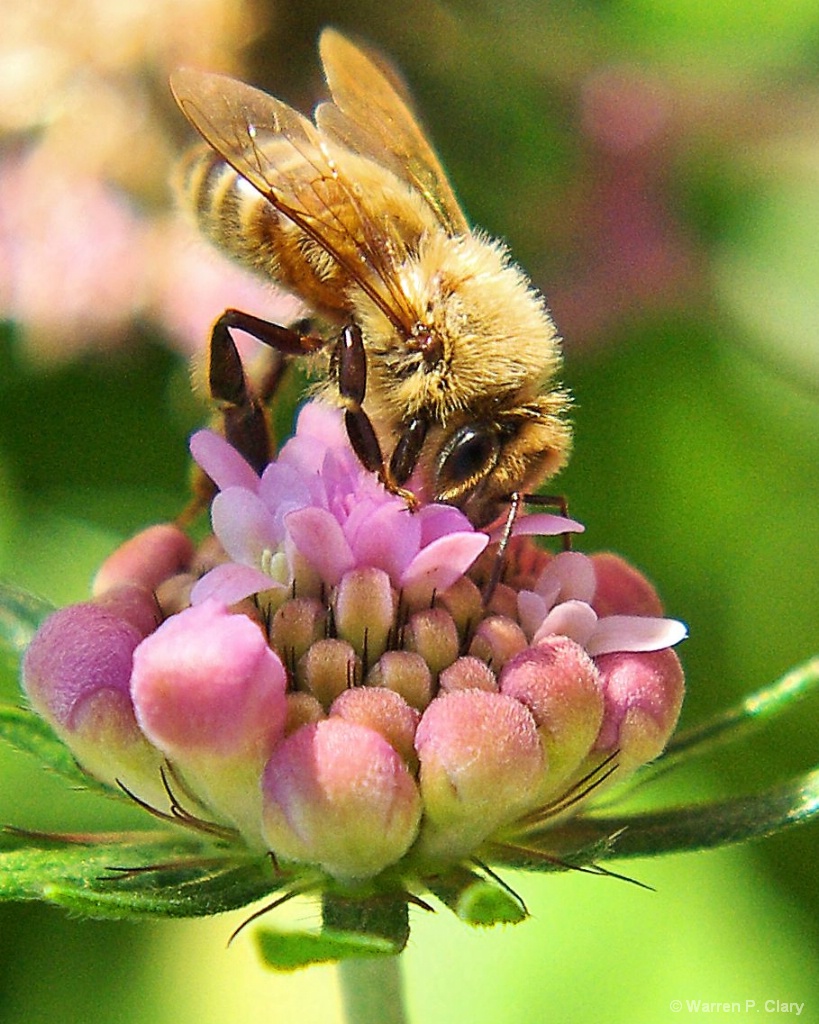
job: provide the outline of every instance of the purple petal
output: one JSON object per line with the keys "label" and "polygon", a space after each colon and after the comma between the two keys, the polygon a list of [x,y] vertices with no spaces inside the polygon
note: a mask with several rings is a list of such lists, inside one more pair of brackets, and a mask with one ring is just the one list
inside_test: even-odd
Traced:
{"label": "purple petal", "polygon": [[421,527],[417,516],[412,515],[401,501],[391,501],[374,510],[369,502],[365,501],[353,507],[343,529],[354,553],[356,566],[370,566],[383,569],[390,577],[396,585],[420,549]]}
{"label": "purple petal", "polygon": [[[569,519],[561,515],[554,515],[550,512],[532,512],[531,515],[518,515],[512,530],[512,537],[532,536],[539,537],[558,537],[562,534],[582,534],[586,528],[584,524],[573,519]],[[492,544],[500,540],[504,535],[505,521],[492,530],[489,536]]]}
{"label": "purple petal", "polygon": [[270,511],[271,516],[276,525],[279,535],[284,535],[283,516],[298,508],[321,503],[316,499],[316,491],[322,489],[314,487],[314,481],[296,468],[277,461],[268,465],[262,476],[258,492],[259,496]]}
{"label": "purple petal", "polygon": [[235,563],[224,563],[217,566],[200,579],[194,586],[191,593],[191,605],[200,605],[210,597],[226,605],[231,605],[251,595],[273,589],[282,589],[285,585],[275,581],[258,569]]}
{"label": "purple petal", "polygon": [[259,485],[259,477],[245,459],[229,444],[225,438],[210,430],[200,430],[191,437],[189,445],[192,456],[204,471],[214,482],[221,491],[231,487],[240,487],[255,492]]}
{"label": "purple petal", "polygon": [[[513,526],[512,536],[529,535],[554,536],[569,533],[579,533],[584,532],[585,528],[583,524],[568,518],[548,513],[535,513],[517,517]],[[497,541],[502,537],[506,524],[502,524],[492,531],[491,537],[492,543]]]}
{"label": "purple petal", "polygon": [[521,627],[528,637],[532,637],[544,620],[551,606],[541,595],[529,590],[523,590],[518,593],[517,600],[518,615]]}
{"label": "purple petal", "polygon": [[355,559],[339,523],[332,514],[321,508],[308,507],[289,513],[285,518],[285,527],[290,538],[304,558],[315,568],[325,582],[336,586],[344,573],[355,566]]}
{"label": "purple petal", "polygon": [[434,541],[419,552],[407,568],[400,581],[400,585],[407,588],[417,588],[422,582],[431,590],[444,590],[463,575],[485,548],[489,541],[488,535],[474,531],[448,534]]}
{"label": "purple petal", "polygon": [[589,639],[593,634],[598,621],[596,613],[587,603],[575,600],[569,600],[556,605],[549,613],[533,637],[533,644],[536,644],[547,636],[556,635],[566,636],[585,647]]}
{"label": "purple petal", "polygon": [[593,634],[586,646],[589,654],[593,656],[617,652],[641,652],[656,651],[675,645],[687,636],[687,630],[684,624],[676,620],[656,617],[639,616],[613,615],[599,619]]}
{"label": "purple petal", "polygon": [[458,509],[453,506],[440,504],[430,504],[422,507],[415,517],[421,523],[421,546],[425,547],[444,535],[459,532],[468,532],[471,528],[471,524],[465,515]]}
{"label": "purple petal", "polygon": [[231,558],[235,561],[250,565],[259,565],[264,552],[277,550],[281,543],[281,535],[276,530],[272,515],[266,506],[256,494],[243,488],[232,487],[219,493],[214,499],[211,509],[211,517],[214,532]]}

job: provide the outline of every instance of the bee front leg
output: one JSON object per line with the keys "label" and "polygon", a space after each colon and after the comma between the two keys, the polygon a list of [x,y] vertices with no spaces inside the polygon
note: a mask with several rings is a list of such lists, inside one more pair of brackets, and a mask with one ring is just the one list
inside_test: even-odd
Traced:
{"label": "bee front leg", "polygon": [[[336,344],[333,360],[335,365],[340,396],[347,402],[344,414],[345,426],[351,445],[359,460],[367,471],[376,473],[387,490],[402,497],[413,511],[418,508],[418,500],[414,494],[401,486],[409,475],[409,471],[402,477],[395,472],[401,473],[407,460],[401,457],[396,462],[396,454],[401,446],[400,441],[389,465],[385,461],[381,447],[369,416],[362,407],[366,394],[367,359],[360,328],[354,322],[343,329]],[[413,466],[420,450],[420,443],[412,458]]]}

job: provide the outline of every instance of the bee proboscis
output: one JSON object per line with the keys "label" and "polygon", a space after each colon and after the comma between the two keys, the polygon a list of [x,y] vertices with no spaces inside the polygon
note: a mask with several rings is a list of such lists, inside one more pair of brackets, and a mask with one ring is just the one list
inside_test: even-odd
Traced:
{"label": "bee proboscis", "polygon": [[441,166],[414,115],[408,95],[384,61],[332,29],[322,31],[319,50],[332,99],[318,105],[313,122],[278,99],[229,77],[184,69],[174,75],[171,87],[182,111],[208,144],[192,150],[182,166],[182,190],[204,234],[229,254],[298,295],[310,307],[323,329],[304,333],[231,310],[216,323],[211,344],[210,384],[227,411],[226,432],[258,464],[267,458],[259,401],[247,384],[229,331],[242,328],[285,355],[310,354],[324,371],[318,396],[344,408],[347,432],[359,459],[395,492],[459,506],[478,527],[495,519],[512,494],[534,489],[565,465],[571,444],[567,394],[556,381],[561,362],[559,340],[544,300],[500,243],[470,229]]}

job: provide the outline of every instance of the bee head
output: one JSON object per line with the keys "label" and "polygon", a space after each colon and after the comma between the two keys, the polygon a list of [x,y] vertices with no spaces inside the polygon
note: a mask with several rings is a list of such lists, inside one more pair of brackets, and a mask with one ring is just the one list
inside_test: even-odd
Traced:
{"label": "bee head", "polygon": [[571,445],[571,429],[564,416],[570,400],[565,392],[556,390],[529,400],[526,404],[494,412],[492,416],[463,420],[442,433],[430,471],[435,500],[454,505],[462,510],[476,527],[482,527],[495,521],[514,492],[531,492],[558,472],[567,462]]}

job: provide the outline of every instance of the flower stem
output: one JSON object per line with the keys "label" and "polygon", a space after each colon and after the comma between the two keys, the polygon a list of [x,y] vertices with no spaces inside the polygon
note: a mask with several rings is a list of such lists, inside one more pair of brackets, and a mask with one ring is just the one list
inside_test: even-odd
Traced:
{"label": "flower stem", "polygon": [[350,1024],[407,1024],[408,1020],[405,1012],[401,974],[398,956],[384,956],[376,958],[355,958],[342,961],[339,965],[342,994],[346,1021]]}

